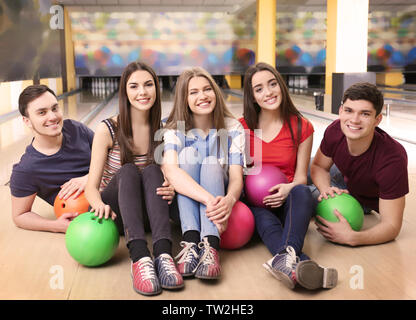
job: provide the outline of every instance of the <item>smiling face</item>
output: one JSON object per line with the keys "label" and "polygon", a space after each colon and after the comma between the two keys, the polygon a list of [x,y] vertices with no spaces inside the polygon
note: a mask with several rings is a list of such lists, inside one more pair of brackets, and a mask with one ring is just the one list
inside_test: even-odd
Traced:
{"label": "smiling face", "polygon": [[45,92],[40,96],[32,101],[27,105],[27,116],[23,116],[23,119],[27,126],[32,129],[38,135],[42,136],[55,137],[60,135],[62,131],[63,119],[63,115],[57,100],[55,96],[49,92]]}
{"label": "smiling face", "polygon": [[154,80],[152,76],[148,71],[143,70],[139,70],[132,73],[127,82],[126,88],[127,96],[132,108],[142,111],[147,111],[153,106],[156,99],[156,86]]}
{"label": "smiling face", "polygon": [[353,100],[347,99],[339,109],[340,126],[343,133],[350,141],[357,141],[361,140],[372,139],[375,128],[382,120],[382,115],[380,114],[376,117],[376,111],[372,103],[366,100]]}
{"label": "smiling face", "polygon": [[282,102],[282,95],[280,87],[276,78],[270,71],[264,70],[255,73],[252,78],[252,86],[253,94],[255,101],[262,109],[273,110],[277,110]]}
{"label": "smiling face", "polygon": [[189,107],[194,115],[207,115],[212,113],[215,108],[216,104],[216,97],[215,92],[212,87],[209,81],[204,77],[198,77],[200,76],[191,78],[188,84],[188,99],[187,97]]}

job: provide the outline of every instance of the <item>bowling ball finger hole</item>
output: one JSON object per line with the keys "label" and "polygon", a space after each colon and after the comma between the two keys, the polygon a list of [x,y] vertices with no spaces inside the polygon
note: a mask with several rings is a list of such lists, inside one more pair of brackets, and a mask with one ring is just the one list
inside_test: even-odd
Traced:
{"label": "bowling ball finger hole", "polygon": [[[99,218],[97,222],[100,224],[102,224],[103,223],[102,218],[100,220]],[[91,220],[95,220],[93,221],[97,220],[97,217],[92,217]]]}
{"label": "bowling ball finger hole", "polygon": [[61,207],[64,208],[65,208],[65,203],[62,203]]}

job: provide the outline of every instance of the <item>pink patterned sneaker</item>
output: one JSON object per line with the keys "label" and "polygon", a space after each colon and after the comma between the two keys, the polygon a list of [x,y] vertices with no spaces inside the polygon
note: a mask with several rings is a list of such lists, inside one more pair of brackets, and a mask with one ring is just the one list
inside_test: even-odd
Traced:
{"label": "pink patterned sneaker", "polygon": [[174,261],[170,255],[166,253],[161,253],[155,260],[155,264],[159,280],[162,288],[165,289],[178,289],[184,287],[184,283],[183,279],[181,275],[178,271]]}
{"label": "pink patterned sneaker", "polygon": [[208,241],[207,237],[204,237],[203,242],[200,242],[198,246],[200,249],[199,262],[196,268],[195,277],[202,279],[219,279],[221,272],[221,270],[218,251],[211,247]]}
{"label": "pink patterned sneaker", "polygon": [[180,274],[184,277],[189,277],[194,276],[196,267],[197,267],[199,259],[199,252],[198,247],[195,243],[183,241],[182,240],[180,244],[183,248],[175,258],[177,261],[178,270]]}
{"label": "pink patterned sneaker", "polygon": [[135,291],[141,294],[148,296],[152,295],[156,295],[162,292],[158,277],[156,275],[154,264],[151,258],[147,256],[142,258],[136,262],[131,264],[131,272],[133,280],[133,287]]}

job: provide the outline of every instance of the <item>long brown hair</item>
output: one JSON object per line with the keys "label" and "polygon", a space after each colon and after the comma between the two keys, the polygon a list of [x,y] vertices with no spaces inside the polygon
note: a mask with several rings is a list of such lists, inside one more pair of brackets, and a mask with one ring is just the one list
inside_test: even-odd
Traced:
{"label": "long brown hair", "polygon": [[177,129],[178,121],[185,121],[185,130],[187,131],[194,128],[193,114],[189,107],[188,100],[188,88],[190,80],[195,77],[205,77],[214,91],[216,98],[216,105],[213,111],[213,118],[214,126],[217,130],[225,128],[225,117],[229,117],[234,118],[234,117],[227,107],[224,98],[220,89],[210,74],[204,69],[200,67],[192,67],[182,72],[177,81],[175,92],[173,108],[169,116],[166,124],[166,128],[171,129]]}
{"label": "long brown hair", "polygon": [[[282,100],[279,109],[280,116],[284,123],[288,124],[294,146],[299,147],[301,136],[301,120],[302,116],[293,103],[289,94],[289,91],[284,80],[278,71],[272,66],[264,62],[260,62],[250,67],[246,70],[244,78],[244,107],[243,116],[249,128],[253,130],[258,128],[258,119],[261,108],[257,103],[253,94],[252,79],[255,73],[262,71],[270,71],[275,77],[281,90]],[[298,121],[297,132],[297,137],[296,142],[294,137],[293,130],[290,119],[291,116],[296,116]]]}
{"label": "long brown hair", "polygon": [[119,97],[119,115],[117,116],[116,135],[120,148],[120,152],[121,164],[130,163],[134,161],[133,146],[134,146],[132,125],[131,120],[131,106],[127,94],[127,82],[133,72],[140,70],[146,71],[150,73],[154,81],[156,88],[156,99],[150,111],[148,121],[150,125],[149,144],[147,155],[147,164],[154,162],[154,152],[159,142],[153,139],[157,130],[161,129],[161,97],[158,77],[152,68],[144,63],[140,62],[131,62],[124,70],[120,80]]}

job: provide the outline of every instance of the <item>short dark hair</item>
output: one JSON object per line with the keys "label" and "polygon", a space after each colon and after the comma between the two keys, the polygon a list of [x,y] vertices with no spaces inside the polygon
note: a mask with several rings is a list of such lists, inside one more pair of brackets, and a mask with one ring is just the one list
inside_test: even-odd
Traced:
{"label": "short dark hair", "polygon": [[56,97],[56,95],[53,90],[48,87],[45,85],[30,85],[23,90],[19,97],[18,103],[19,107],[19,110],[22,116],[27,116],[27,110],[28,104],[39,97],[46,92],[50,92],[52,94]]}
{"label": "short dark hair", "polygon": [[384,105],[384,99],[382,94],[375,85],[367,82],[360,82],[354,84],[348,88],[345,92],[343,96],[342,103],[343,103],[348,99],[353,100],[365,100],[371,102],[373,106],[376,111],[376,116],[380,114]]}

